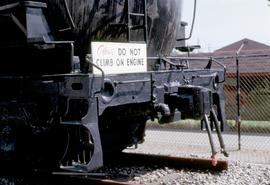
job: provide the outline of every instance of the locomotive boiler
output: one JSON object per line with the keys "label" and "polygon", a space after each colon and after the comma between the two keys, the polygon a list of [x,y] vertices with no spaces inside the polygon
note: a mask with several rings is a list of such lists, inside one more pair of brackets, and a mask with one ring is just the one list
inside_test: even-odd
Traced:
{"label": "locomotive boiler", "polygon": [[[61,169],[79,172],[86,172],[102,167],[104,156],[116,155],[128,146],[136,145],[143,142],[146,120],[157,118],[162,122],[166,122],[179,118],[194,118],[203,120],[208,125],[208,116],[213,117],[214,123],[219,121],[221,125],[225,124],[223,85],[225,77],[224,69],[214,69],[207,67],[203,69],[188,69],[182,62],[183,58],[173,62],[169,57],[181,29],[181,23],[182,1],[178,0],[36,0],[30,1],[22,0],[1,0],[0,5],[0,53],[1,57],[0,82],[2,87],[0,93],[0,157],[1,165],[10,168],[51,169],[49,170]],[[102,64],[112,68],[114,60],[100,59],[103,63],[97,63],[93,54],[94,42],[111,43],[123,45],[122,49],[127,50],[127,47],[133,47],[132,43],[139,43],[142,48],[132,48],[147,53],[148,59],[140,62],[147,64],[145,71],[131,71],[127,73],[123,70],[112,74],[108,73],[102,68]],[[101,58],[113,51],[108,49],[97,52]],[[130,64],[139,65],[136,58]],[[209,64],[215,61],[211,59]],[[213,150],[213,155],[217,152]]]}

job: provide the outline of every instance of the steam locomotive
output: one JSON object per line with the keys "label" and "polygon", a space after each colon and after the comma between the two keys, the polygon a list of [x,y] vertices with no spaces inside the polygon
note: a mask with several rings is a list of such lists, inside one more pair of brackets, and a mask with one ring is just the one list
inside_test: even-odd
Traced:
{"label": "steam locomotive", "polygon": [[[78,172],[89,172],[102,166],[104,157],[117,154],[129,146],[136,145],[144,141],[144,133],[147,120],[157,118],[163,123],[178,119],[192,118],[204,120],[209,131],[209,115],[215,123],[221,123],[219,128],[226,124],[224,108],[225,103],[223,91],[223,84],[225,77],[224,68],[218,69],[212,69],[209,65],[204,69],[189,69],[185,63],[189,58],[173,60],[169,56],[176,43],[177,35],[183,34],[183,27],[181,23],[182,0],[67,0],[1,0],[0,5],[0,54],[1,58],[0,77],[0,83],[2,87],[0,93],[0,155],[1,167],[12,168],[49,169],[53,170],[60,169]],[[118,60],[114,58],[107,58],[115,55],[119,56],[129,52],[129,56]],[[123,68],[115,71],[116,60]],[[142,66],[137,69],[133,66]],[[140,58],[133,57],[138,54]],[[209,64],[214,61],[210,59]]]}

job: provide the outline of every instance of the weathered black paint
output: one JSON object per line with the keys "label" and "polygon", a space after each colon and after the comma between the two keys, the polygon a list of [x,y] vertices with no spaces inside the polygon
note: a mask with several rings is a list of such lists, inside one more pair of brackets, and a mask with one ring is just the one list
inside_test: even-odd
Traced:
{"label": "weathered black paint", "polygon": [[[78,52],[89,53],[90,41],[126,41],[126,31],[124,27],[114,27],[109,25],[113,23],[126,23],[127,15],[125,9],[127,8],[124,0],[67,0],[68,7],[75,26],[73,31],[75,39],[75,44]],[[177,29],[181,21],[182,4],[182,0],[147,0],[148,30],[149,39],[148,48],[148,56],[169,55],[174,45],[176,36]],[[52,18],[56,27],[72,27],[68,18],[66,9],[63,0],[48,0],[50,7],[53,11],[49,13],[54,16]],[[130,11],[143,13],[143,1],[137,0],[130,0]],[[132,32],[133,40],[143,40],[143,34],[138,30]],[[138,18],[133,17],[134,24],[143,21]]]}
{"label": "weathered black paint", "polygon": [[[73,41],[75,41],[75,49],[82,59],[89,51],[91,41],[124,41],[126,37],[126,30],[122,27],[112,27],[110,23],[125,23],[126,15],[123,10],[125,8],[124,0],[67,0],[68,10],[63,7],[65,0],[24,1],[6,0],[0,2],[0,53],[1,57],[0,82],[2,88],[0,92],[0,157],[1,167],[27,166],[33,169],[46,168],[51,170],[57,168],[79,172],[87,172],[103,166],[103,156],[114,154],[129,146],[144,142],[144,132],[146,121],[151,118],[172,119],[181,111],[188,117],[193,117],[207,121],[213,104],[217,106],[218,118],[222,125],[225,121],[225,103],[223,91],[223,82],[225,69],[214,69],[209,68],[192,70],[174,63],[167,58],[155,57],[160,62],[156,66],[156,70],[142,73],[107,75],[102,76],[80,71],[75,67],[78,60],[73,55]],[[177,0],[147,0],[149,37],[148,48],[149,55],[166,55],[170,53],[176,37],[176,29],[180,23],[181,1]],[[135,0],[131,7],[133,12],[141,12],[140,0]],[[140,40],[143,34],[139,31],[134,31],[133,37]],[[184,109],[191,104],[197,107],[187,111]],[[66,18],[69,11],[73,20]],[[134,23],[141,21],[134,19]]]}

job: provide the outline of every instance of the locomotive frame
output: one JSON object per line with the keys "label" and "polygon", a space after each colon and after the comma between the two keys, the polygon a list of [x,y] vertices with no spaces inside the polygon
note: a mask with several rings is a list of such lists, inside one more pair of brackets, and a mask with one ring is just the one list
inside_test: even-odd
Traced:
{"label": "locomotive frame", "polygon": [[[27,39],[25,44],[19,46],[16,41],[4,38],[8,30],[2,29],[1,34],[2,44],[0,48],[2,57],[4,61],[0,70],[0,79],[3,89],[0,93],[0,159],[6,167],[23,163],[34,169],[44,168],[55,169],[61,169],[79,172],[89,172],[102,166],[104,157],[117,154],[127,147],[144,142],[144,133],[146,121],[150,119],[158,118],[160,122],[164,123],[183,118],[194,118],[202,120],[206,127],[212,148],[213,158],[217,152],[212,140],[209,116],[215,125],[218,132],[222,151],[226,154],[225,147],[220,132],[226,124],[225,111],[225,101],[223,89],[226,68],[213,58],[159,57],[149,57],[147,61],[156,60],[155,70],[146,72],[110,75],[102,73],[101,75],[81,72],[82,63],[74,54],[73,41],[51,41],[47,22],[42,10],[47,7],[44,2],[22,1],[0,7],[1,21],[11,22]],[[192,60],[209,60],[207,67],[203,69],[189,69],[187,65],[183,65],[182,61],[188,62]],[[91,62],[91,56],[86,56],[85,60],[89,65],[102,71],[103,70]],[[221,65],[221,69],[211,69],[213,61]],[[23,15],[24,20],[19,20],[15,15]],[[20,58],[28,59],[19,64]]]}

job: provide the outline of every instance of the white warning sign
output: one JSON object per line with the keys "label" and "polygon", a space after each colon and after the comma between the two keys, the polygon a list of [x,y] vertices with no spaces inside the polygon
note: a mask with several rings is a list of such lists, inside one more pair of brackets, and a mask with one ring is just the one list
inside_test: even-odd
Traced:
{"label": "white warning sign", "polygon": [[[92,42],[91,45],[92,51],[93,63],[100,67],[106,74],[132,73],[143,72],[147,72],[147,63],[146,44],[128,43],[105,42]],[[93,67],[93,74],[100,74],[101,72],[97,68]]]}

